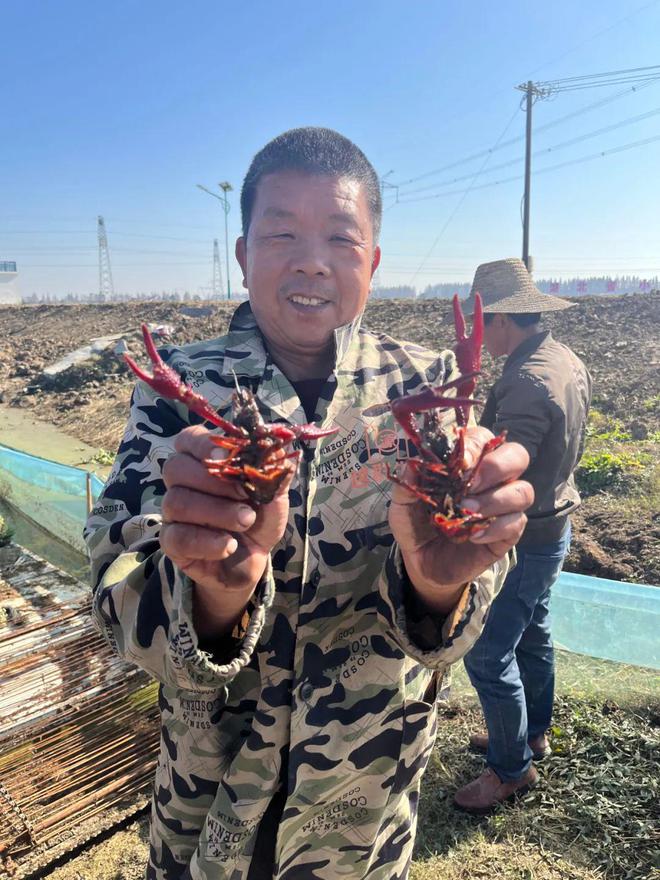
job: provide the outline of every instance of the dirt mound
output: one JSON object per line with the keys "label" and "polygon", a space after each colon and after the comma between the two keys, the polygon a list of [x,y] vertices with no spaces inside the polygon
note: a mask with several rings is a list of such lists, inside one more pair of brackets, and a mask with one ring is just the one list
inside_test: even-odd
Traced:
{"label": "dirt mound", "polygon": [[[61,374],[54,382],[43,380],[42,369],[96,337],[122,333],[140,361],[144,361],[138,326],[144,321],[174,325],[173,341],[178,344],[216,337],[225,333],[236,303],[215,302],[210,315],[200,308],[195,316],[184,314],[187,306],[175,303],[137,302],[116,304],[0,307],[3,332],[0,342],[0,402],[33,409],[35,414],[90,444],[114,451],[123,432],[133,380],[122,359],[110,350]],[[660,324],[660,296],[656,294],[581,298],[575,307],[549,316],[546,322],[557,338],[572,347],[588,365],[594,379],[594,407],[634,441],[660,435],[660,346],[657,335]],[[605,577],[660,583],[660,560],[657,553],[658,521],[648,509],[640,508],[629,497],[597,494],[587,498],[575,523],[575,537],[568,568]],[[363,323],[369,328],[436,349],[453,345],[454,336],[451,303],[447,300],[405,301],[371,300]],[[481,389],[487,389],[502,369],[485,354]]]}
{"label": "dirt mound", "polygon": [[660,513],[630,509],[615,510],[610,498],[602,496],[586,499],[582,507],[573,517],[573,536],[571,550],[564,566],[565,570],[611,579],[660,585]]}

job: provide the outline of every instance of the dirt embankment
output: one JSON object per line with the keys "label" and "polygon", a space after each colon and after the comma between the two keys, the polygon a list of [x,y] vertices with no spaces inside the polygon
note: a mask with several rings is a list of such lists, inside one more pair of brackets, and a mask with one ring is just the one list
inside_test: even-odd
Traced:
{"label": "dirt embankment", "polygon": [[[211,315],[187,316],[181,303],[138,302],[100,305],[49,305],[0,308],[0,403],[31,409],[33,413],[92,445],[114,452],[124,428],[133,378],[123,363],[111,350],[99,358],[70,369],[55,382],[45,382],[41,375],[43,368],[96,337],[122,332],[139,360],[144,361],[139,326],[142,321],[174,325],[173,341],[179,344],[221,335],[226,331],[235,303],[215,303]],[[547,321],[556,337],[573,348],[585,361],[594,379],[594,408],[635,441],[645,444],[643,456],[657,455],[658,445],[647,442],[660,432],[660,297],[656,294],[613,297],[584,297],[576,307],[550,316]],[[567,568],[605,577],[660,583],[660,515],[634,493],[598,493],[587,498],[575,521],[575,537]],[[367,308],[365,326],[434,348],[452,345],[453,331],[450,303],[444,300],[412,301],[372,301]],[[484,356],[483,390],[499,375],[501,365]]]}

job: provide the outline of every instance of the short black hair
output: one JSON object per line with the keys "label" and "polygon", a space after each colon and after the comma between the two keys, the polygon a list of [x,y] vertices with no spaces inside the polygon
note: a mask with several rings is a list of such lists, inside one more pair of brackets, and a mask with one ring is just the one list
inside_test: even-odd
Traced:
{"label": "short black hair", "polygon": [[362,183],[366,194],[373,226],[374,242],[378,241],[382,216],[381,190],[377,173],[362,151],[349,139],[333,130],[320,127],[304,127],[287,131],[270,141],[254,157],[244,179],[241,192],[242,235],[247,236],[258,185],[263,176],[284,171],[298,171],[314,175],[326,175],[346,178]]}
{"label": "short black hair", "polygon": [[[541,313],[507,313],[507,316],[518,326],[522,328],[535,325],[541,321]],[[484,313],[484,323],[489,326],[495,313]]]}

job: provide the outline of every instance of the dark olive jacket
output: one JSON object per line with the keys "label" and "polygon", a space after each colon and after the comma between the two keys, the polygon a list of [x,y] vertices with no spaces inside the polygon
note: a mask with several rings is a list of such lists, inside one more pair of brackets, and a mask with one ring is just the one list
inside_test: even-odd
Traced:
{"label": "dark olive jacket", "polygon": [[530,456],[530,465],[523,477],[533,485],[536,499],[527,512],[528,523],[520,544],[545,544],[559,539],[566,525],[568,515],[580,505],[580,497],[575,485],[573,473],[582,454],[592,386],[591,377],[581,360],[566,346],[555,340],[548,330],[528,338],[515,349],[506,360],[501,377],[491,389],[480,422],[497,434],[506,430],[508,439],[523,444]]}

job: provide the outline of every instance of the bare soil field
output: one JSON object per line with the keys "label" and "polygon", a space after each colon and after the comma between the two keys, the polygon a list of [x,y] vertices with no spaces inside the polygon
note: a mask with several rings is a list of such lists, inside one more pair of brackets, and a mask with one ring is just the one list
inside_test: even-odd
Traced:
{"label": "bare soil field", "polygon": [[[603,577],[660,584],[660,468],[658,452],[660,440],[660,295],[654,294],[582,298],[577,306],[548,318],[547,323],[557,338],[572,347],[585,361],[594,378],[594,402],[581,482],[587,496],[575,519],[573,548],[566,568]],[[174,325],[173,341],[178,344],[223,335],[236,304],[224,302],[213,304],[211,315],[185,315],[185,311],[207,311],[198,304],[135,302],[118,304],[0,307],[0,402],[31,410],[32,414],[105,451],[106,462],[122,437],[133,382],[132,375],[113,351],[62,372],[57,382],[46,382],[41,375],[43,368],[98,336],[123,333],[133,353],[144,361],[139,325],[143,321]],[[453,332],[450,303],[446,300],[404,301],[372,300],[366,311],[365,326],[434,348],[452,346]],[[482,397],[502,368],[485,355],[481,392]]]}

